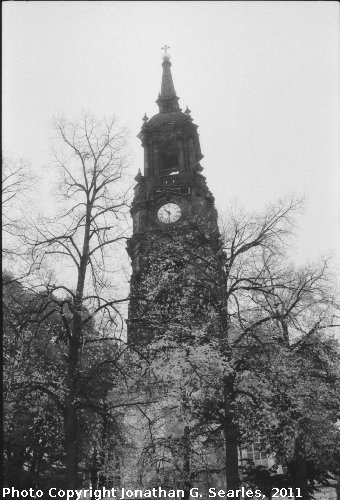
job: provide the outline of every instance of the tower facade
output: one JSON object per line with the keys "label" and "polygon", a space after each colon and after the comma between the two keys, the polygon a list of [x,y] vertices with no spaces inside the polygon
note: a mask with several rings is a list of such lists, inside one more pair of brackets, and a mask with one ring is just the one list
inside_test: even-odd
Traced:
{"label": "tower facade", "polygon": [[158,258],[163,264],[168,241],[179,242],[189,238],[192,244],[202,248],[203,240],[210,241],[218,237],[217,214],[214,204],[214,199],[207,186],[200,162],[203,157],[197,130],[198,126],[194,124],[188,107],[184,112],[180,109],[172,78],[170,57],[165,48],[162,65],[163,70],[161,88],[157,101],[159,112],[149,119],[145,114],[142,128],[138,136],[144,150],[144,165],[143,174],[139,171],[135,179],[137,182],[131,210],[133,221],[133,234],[128,243],[127,249],[132,262],[131,296],[128,325],[128,342],[141,342],[150,338],[150,330],[154,329],[150,322],[150,309],[143,299],[149,288],[155,286],[149,274],[153,272],[155,281],[160,278],[154,270]]}

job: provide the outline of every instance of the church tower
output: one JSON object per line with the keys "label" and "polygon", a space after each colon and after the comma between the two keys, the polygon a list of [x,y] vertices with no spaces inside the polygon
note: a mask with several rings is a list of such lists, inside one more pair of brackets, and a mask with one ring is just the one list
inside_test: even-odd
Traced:
{"label": "church tower", "polygon": [[165,45],[162,66],[163,70],[161,88],[157,101],[159,112],[149,119],[145,114],[143,121],[143,125],[138,137],[144,150],[144,165],[143,174],[139,171],[135,179],[137,182],[131,210],[133,221],[133,234],[128,242],[127,249],[132,262],[131,297],[128,325],[128,342],[139,343],[150,338],[150,324],[147,310],[141,306],[141,289],[145,295],[150,284],[150,262],[156,263],[157,258],[162,260],[162,254],[169,239],[173,241],[200,233],[204,240],[218,239],[217,214],[214,204],[214,199],[207,186],[200,162],[203,157],[200,147],[199,136],[197,130],[198,126],[194,124],[188,107],[183,113],[179,105],[172,78],[170,56]]}

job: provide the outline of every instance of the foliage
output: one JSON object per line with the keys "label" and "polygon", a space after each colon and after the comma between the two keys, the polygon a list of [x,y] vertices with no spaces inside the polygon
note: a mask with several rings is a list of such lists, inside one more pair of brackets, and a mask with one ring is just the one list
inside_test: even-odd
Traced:
{"label": "foliage", "polygon": [[[216,461],[218,450],[205,467],[204,472],[226,468],[227,488],[237,488],[239,481],[238,451],[260,436],[261,449],[272,457],[274,463],[290,467],[301,456],[302,463],[317,464],[312,470],[320,469],[320,481],[325,471],[334,469],[337,452],[338,432],[335,424],[339,416],[339,345],[329,337],[328,330],[336,326],[336,303],[325,263],[297,269],[287,262],[285,249],[292,230],[292,216],[299,207],[299,202],[287,200],[271,207],[261,216],[240,214],[231,216],[221,237],[208,231],[203,221],[196,221],[187,232],[166,231],[148,240],[142,280],[135,283],[135,320],[132,329],[138,332],[141,344],[148,345],[145,351],[158,368],[154,368],[153,374],[160,383],[166,410],[162,413],[162,406],[153,408],[149,418],[159,426],[155,433],[163,447],[155,454],[155,463],[166,456],[167,468],[177,469],[182,480],[188,484],[197,479],[193,456],[211,440],[216,447],[224,435],[225,463]],[[190,439],[188,452],[181,451],[182,463],[180,468],[168,442],[175,439],[182,444]],[[313,488],[312,473],[308,473],[304,480],[308,497]],[[289,480],[295,488],[298,484],[291,473]],[[251,477],[249,469],[242,472]],[[316,395],[318,404],[313,403]]]}

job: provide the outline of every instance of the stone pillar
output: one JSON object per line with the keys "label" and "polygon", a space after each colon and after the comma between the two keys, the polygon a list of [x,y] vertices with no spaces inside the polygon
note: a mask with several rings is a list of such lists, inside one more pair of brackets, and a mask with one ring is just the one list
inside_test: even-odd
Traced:
{"label": "stone pillar", "polygon": [[153,177],[154,175],[154,168],[153,149],[153,144],[149,142],[147,145],[147,151],[148,163],[149,177]]}
{"label": "stone pillar", "polygon": [[154,143],[153,146],[153,175],[157,177],[159,177],[160,173],[159,156],[159,145]]}
{"label": "stone pillar", "polygon": [[146,144],[143,145],[144,151],[144,175],[145,177],[149,177],[149,160],[148,149],[148,145]]}
{"label": "stone pillar", "polygon": [[181,139],[179,139],[177,140],[178,150],[178,157],[179,171],[181,172],[185,170],[184,158],[183,143]]}
{"label": "stone pillar", "polygon": [[190,171],[190,162],[188,146],[188,140],[186,139],[182,142],[184,142],[183,146],[184,160],[184,171]]}
{"label": "stone pillar", "polygon": [[194,147],[193,140],[192,138],[189,138],[188,142],[189,156],[189,161],[190,169],[192,172],[196,163],[195,156],[195,151]]}

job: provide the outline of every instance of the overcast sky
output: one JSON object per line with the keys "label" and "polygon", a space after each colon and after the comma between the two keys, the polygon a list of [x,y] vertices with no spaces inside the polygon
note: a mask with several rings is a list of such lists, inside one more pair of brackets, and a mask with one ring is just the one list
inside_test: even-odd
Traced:
{"label": "overcast sky", "polygon": [[339,137],[339,4],[334,2],[61,2],[8,2],[3,4],[3,148],[9,157],[27,159],[37,172],[43,172],[43,166],[50,161],[51,119],[60,114],[71,119],[85,108],[100,117],[115,115],[129,129],[133,162],[131,168],[133,175],[142,165],[142,150],[137,137],[145,111],[149,117],[159,111],[155,103],[161,83],[161,46],[170,44],[173,80],[183,110],[188,104],[200,134],[204,172],[220,213],[235,202],[249,210],[261,210],[269,203],[293,193],[305,197],[304,214],[298,219],[297,240],[294,255],[298,262],[309,261],[331,252],[335,253],[339,270],[340,212]]}

